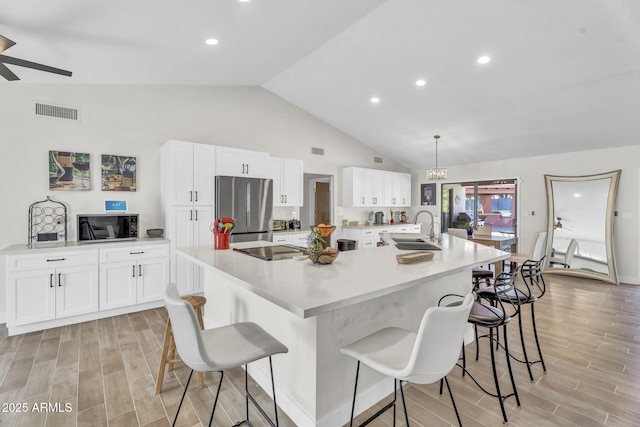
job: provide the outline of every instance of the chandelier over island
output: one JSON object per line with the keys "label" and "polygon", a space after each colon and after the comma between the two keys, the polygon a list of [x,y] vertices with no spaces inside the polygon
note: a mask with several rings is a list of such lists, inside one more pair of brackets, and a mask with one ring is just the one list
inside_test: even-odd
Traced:
{"label": "chandelier over island", "polygon": [[441,135],[434,135],[436,143],[436,159],[435,168],[427,169],[426,174],[426,180],[442,180],[447,179],[447,170],[444,168],[438,168],[438,141]]}

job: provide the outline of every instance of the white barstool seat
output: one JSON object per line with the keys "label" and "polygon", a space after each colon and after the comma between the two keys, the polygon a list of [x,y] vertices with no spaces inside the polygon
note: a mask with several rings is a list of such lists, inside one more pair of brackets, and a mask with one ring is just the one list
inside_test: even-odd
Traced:
{"label": "white barstool seat", "polygon": [[359,369],[361,362],[383,374],[394,378],[394,399],[361,425],[365,425],[393,406],[395,424],[395,408],[397,384],[399,380],[403,407],[407,427],[409,423],[402,385],[403,381],[421,384],[429,384],[443,379],[446,383],[459,424],[462,424],[446,376],[456,364],[460,355],[460,349],[463,344],[463,337],[473,302],[473,294],[468,294],[461,305],[454,307],[431,307],[426,310],[417,332],[413,332],[395,327],[388,327],[367,336],[341,349],[342,353],[357,359],[356,375],[350,425],[353,424]]}
{"label": "white barstool seat", "polygon": [[507,260],[507,262],[518,264],[521,264],[528,260],[539,261],[545,254],[545,247],[547,232],[537,232],[534,239],[531,247],[529,253],[525,254],[517,253],[512,253]]}
{"label": "white barstool seat", "polygon": [[[244,322],[207,330],[201,330],[193,307],[187,302],[181,299],[175,284],[169,283],[165,291],[165,301],[171,322],[176,346],[182,360],[191,370],[188,380],[173,422],[175,424],[192,376],[194,371],[202,372],[219,371],[221,375],[214,401],[209,424],[212,423],[225,369],[237,367],[268,357],[270,365],[275,416],[275,426],[279,425],[271,356],[275,354],[288,352],[288,348],[274,338],[258,325],[250,322]],[[248,390],[248,374],[245,367],[245,389],[246,419],[236,425],[246,422],[250,425],[248,403],[250,399],[270,425],[274,425]]]}

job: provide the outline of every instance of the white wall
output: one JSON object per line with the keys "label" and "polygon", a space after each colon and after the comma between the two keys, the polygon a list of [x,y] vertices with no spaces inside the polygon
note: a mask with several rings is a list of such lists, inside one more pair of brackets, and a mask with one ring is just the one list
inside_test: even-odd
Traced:
{"label": "white wall", "polygon": [[[383,157],[383,168],[404,172],[408,170],[260,87],[138,86],[94,85],[32,85],[17,83],[0,83],[0,139],[3,152],[0,168],[2,205],[0,227],[0,249],[15,244],[27,244],[28,205],[50,195],[53,199],[68,204],[71,221],[79,213],[101,212],[104,199],[117,197],[128,200],[130,211],[140,213],[141,231],[160,226],[160,147],[167,139],[174,139],[266,151],[276,156],[304,159],[305,173],[334,175],[336,201],[341,199],[340,169],[346,166],[374,167],[373,156]],[[48,150],[87,152],[91,154],[92,190],[87,192],[52,192],[48,190]],[[137,193],[102,192],[99,183],[101,153],[137,156]],[[35,101],[80,109],[80,122],[35,116]],[[0,322],[4,319],[5,307],[4,259],[0,271]],[[311,155],[311,147],[325,148],[325,156]],[[345,216],[364,218],[364,212],[346,210]],[[72,222],[70,240],[76,240],[75,226]]]}
{"label": "white wall", "polygon": [[[638,266],[639,257],[638,248],[639,225],[638,220],[638,170],[638,158],[640,158],[640,146],[627,147],[569,153],[550,156],[533,157],[456,166],[448,166],[448,181],[455,182],[470,180],[487,180],[501,178],[520,178],[519,222],[520,252],[529,251],[534,232],[547,230],[547,207],[544,174],[573,176],[597,174],[622,169],[616,206],[618,214],[614,221],[615,249],[617,269],[620,281],[624,283],[640,284]],[[425,171],[414,171],[414,197],[419,196],[419,184],[427,182],[424,178]],[[429,208],[435,213],[440,210],[440,205]],[[440,202],[440,186],[438,186],[438,202]]]}

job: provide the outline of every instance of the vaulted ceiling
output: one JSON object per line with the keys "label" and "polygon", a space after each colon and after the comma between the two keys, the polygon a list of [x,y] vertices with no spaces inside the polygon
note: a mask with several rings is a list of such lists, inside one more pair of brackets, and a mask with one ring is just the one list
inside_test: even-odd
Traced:
{"label": "vaulted ceiling", "polygon": [[[442,136],[438,147],[440,166],[639,144],[640,125],[640,2],[633,0],[455,0],[246,0],[115,0],[98,2],[83,0],[0,0],[0,34],[17,43],[1,54],[73,71],[72,78],[7,65],[21,80],[17,82],[0,81],[0,85],[27,83],[60,83],[204,85],[259,85],[410,168],[421,169],[434,166],[434,133]],[[487,55],[491,61],[481,65],[476,60]],[[218,44],[206,45],[208,38],[218,39]]]}

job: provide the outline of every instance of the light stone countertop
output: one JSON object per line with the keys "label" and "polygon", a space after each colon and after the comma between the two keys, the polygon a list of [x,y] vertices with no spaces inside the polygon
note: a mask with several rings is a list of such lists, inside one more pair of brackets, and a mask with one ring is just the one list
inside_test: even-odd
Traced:
{"label": "light stone countertop", "polygon": [[98,241],[90,243],[78,243],[77,241],[59,242],[35,242],[30,246],[26,244],[16,244],[8,246],[0,251],[0,255],[8,256],[9,255],[16,255],[35,254],[39,252],[52,251],[57,251],[99,249],[127,246],[157,244],[168,243],[169,239],[162,237],[158,238],[141,238],[130,240],[124,240]]}
{"label": "light stone countertop", "polygon": [[[485,264],[493,263],[508,258],[509,254],[490,247],[453,237],[444,236],[442,243],[438,244],[443,250],[435,252],[433,260],[412,264],[398,264],[395,255],[412,252],[399,250],[392,244],[380,247],[341,252],[335,261],[328,265],[313,264],[309,259],[299,260],[294,259],[267,261],[232,250],[215,250],[208,246],[175,249],[179,254],[229,280],[302,318],[307,318],[389,294]],[[239,248],[273,245],[269,242],[244,242],[230,245]]]}

